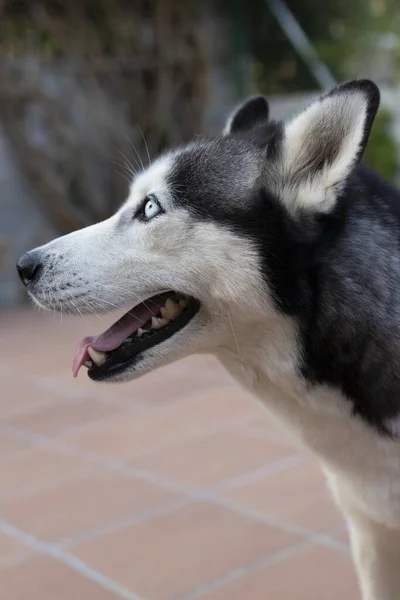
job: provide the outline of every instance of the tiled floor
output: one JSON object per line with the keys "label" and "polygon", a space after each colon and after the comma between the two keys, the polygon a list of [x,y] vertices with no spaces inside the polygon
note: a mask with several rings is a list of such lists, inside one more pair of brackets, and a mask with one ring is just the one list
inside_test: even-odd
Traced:
{"label": "tiled floor", "polygon": [[75,342],[89,331],[106,328],[104,321],[74,319],[57,317],[28,310],[0,315],[0,597],[9,600],[119,600],[335,600],[353,600],[359,597],[347,546],[344,525],[329,496],[315,463],[275,429],[251,398],[240,390],[212,357],[193,357],[126,385],[95,385],[83,374],[75,381],[69,373]]}

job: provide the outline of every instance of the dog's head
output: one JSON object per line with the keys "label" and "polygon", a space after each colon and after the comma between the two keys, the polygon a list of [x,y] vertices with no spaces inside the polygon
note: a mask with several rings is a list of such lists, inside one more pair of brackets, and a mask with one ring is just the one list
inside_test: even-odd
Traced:
{"label": "dog's head", "polygon": [[300,243],[308,243],[315,224],[331,214],[350,173],[361,157],[379,101],[379,93],[375,85],[367,81],[357,81],[340,86],[316,102],[287,124],[268,121],[268,104],[263,97],[252,97],[232,115],[221,137],[199,140],[161,156],[133,180],[127,202],[108,220],[57,239],[24,255],[18,263],[19,273],[31,297],[41,306],[70,312],[107,311],[125,306],[131,310],[104,334],[82,340],[75,358],[74,372],[84,363],[92,380],[128,380],[190,353],[236,348],[237,341],[253,335],[275,314],[284,313],[295,315],[303,285],[296,275],[297,250]]}

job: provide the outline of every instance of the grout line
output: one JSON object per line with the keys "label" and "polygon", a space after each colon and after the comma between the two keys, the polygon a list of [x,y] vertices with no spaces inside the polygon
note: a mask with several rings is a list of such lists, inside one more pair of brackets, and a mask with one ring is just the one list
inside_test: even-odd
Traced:
{"label": "grout line", "polygon": [[[76,389],[73,385],[65,384],[66,392],[61,391],[58,383],[39,376],[29,375],[21,378],[26,382],[33,383],[37,389],[54,392],[56,399],[62,403],[69,400],[71,404],[79,404],[87,400],[94,400],[121,410],[108,418],[103,415],[90,422],[66,427],[60,435],[72,435],[89,432],[92,428],[96,429],[102,422],[118,421],[123,414],[132,416],[136,414],[143,415],[155,413],[162,414],[175,409],[179,410],[180,404],[198,401],[205,397],[205,390],[200,390],[189,399],[183,395],[181,399],[165,406],[146,404],[146,398],[129,406],[124,403],[112,400],[101,395],[95,395],[85,390]],[[262,438],[272,442],[287,445],[292,445],[278,436],[253,429],[251,425],[255,415],[227,422],[223,425],[216,424],[215,429],[207,430],[211,432],[228,429],[236,430],[241,428],[243,433]],[[236,391],[244,391],[235,383],[233,387],[231,382],[216,383],[215,390],[219,391],[231,388]],[[17,415],[16,418],[33,415],[50,405],[36,407],[33,411]],[[183,441],[191,439],[195,433],[184,437]],[[202,430],[199,434],[207,435],[207,431]],[[249,400],[244,398],[244,403]],[[259,411],[262,413],[262,406]],[[148,456],[145,452],[143,456]],[[158,447],[154,452],[158,451]]]}
{"label": "grout line", "polygon": [[112,521],[98,527],[76,535],[69,538],[65,538],[58,541],[55,545],[60,548],[67,549],[74,545],[89,541],[93,539],[97,539],[103,535],[112,534],[128,527],[148,521],[152,519],[170,514],[194,502],[190,497],[181,497],[178,499],[161,505],[146,511],[141,511],[132,515],[125,516],[116,521]]}
{"label": "grout line", "polygon": [[[280,521],[250,509],[246,509],[239,507],[234,504],[219,499],[205,492],[193,492],[186,490],[182,492],[185,497],[162,506],[153,510],[160,515],[165,514],[165,515],[189,504],[199,502],[207,502],[214,505],[228,510],[239,516],[253,520],[275,528],[290,534],[314,541],[320,541],[319,534],[309,531],[299,526]],[[136,523],[142,523],[158,515],[148,511],[148,513],[130,515],[116,521],[111,522],[102,527],[90,530],[62,542],[66,546],[74,545],[84,537],[90,539],[96,539],[105,533],[113,533],[122,529],[128,525],[132,525]]]}
{"label": "grout line", "polygon": [[126,457],[123,461],[133,461],[146,459],[162,452],[177,449],[188,442],[202,440],[217,433],[230,432],[237,433],[243,424],[243,419],[235,420],[217,423],[209,425],[207,429],[200,429],[197,431],[193,431],[185,435],[185,434],[177,440],[172,441],[161,444],[148,451],[138,454],[133,454]]}
{"label": "grout line", "polygon": [[[0,430],[2,429],[12,433],[17,437],[21,439],[27,439],[40,447],[46,447],[60,451],[81,456],[87,460],[92,461],[94,465],[118,471],[127,475],[135,477],[154,485],[162,487],[176,493],[185,495],[194,496],[196,500],[201,500],[208,499],[210,492],[220,492],[228,490],[241,484],[244,479],[252,480],[293,466],[292,462],[296,463],[303,458],[299,456],[291,456],[274,462],[268,465],[249,472],[236,478],[230,479],[216,486],[210,488],[209,491],[196,491],[158,476],[120,460],[105,460],[95,454],[89,453],[83,453],[68,445],[66,442],[36,434],[29,433],[20,430],[12,426],[0,426]],[[42,488],[51,488],[54,484],[50,481],[48,485],[44,484],[38,486],[39,490]],[[56,481],[56,485],[62,483],[62,479]],[[25,493],[29,494],[31,490],[27,489]],[[83,475],[81,471],[77,476]]]}
{"label": "grout line", "polygon": [[253,470],[246,473],[222,482],[211,487],[208,491],[215,493],[222,493],[240,487],[257,480],[292,468],[305,461],[304,456],[298,455],[293,455],[277,460],[265,466]]}
{"label": "grout line", "polygon": [[9,425],[0,425],[0,430],[13,433],[17,438],[30,440],[40,448],[45,448],[57,452],[75,455],[96,465],[104,468],[121,472],[130,476],[134,476],[151,483],[177,493],[188,494],[187,490],[182,486],[161,478],[149,472],[138,469],[125,464],[121,461],[115,460],[105,460],[97,455],[90,453],[81,451],[56,438],[53,439],[40,435],[29,433]]}
{"label": "grout line", "polygon": [[[149,404],[145,398],[141,397],[140,401],[132,401],[132,405],[125,406],[128,401],[110,399],[107,395],[99,394],[86,389],[77,388],[73,383],[63,382],[63,390],[60,390],[60,383],[50,378],[33,374],[25,375],[18,374],[18,378],[25,383],[33,384],[36,389],[49,391],[53,392],[58,400],[66,400],[71,399],[77,403],[81,401],[90,399],[104,404],[123,409],[130,413],[143,413],[162,412],[180,404],[188,402],[187,395],[178,396],[179,400],[165,406],[155,405],[151,402]],[[221,381],[217,377],[213,383],[213,390],[220,391],[224,389],[234,389],[238,392],[238,387],[235,382],[227,381]],[[191,400],[201,399],[205,394],[206,390],[199,387],[192,396]],[[0,375],[4,374],[9,375],[11,373],[17,375],[17,372],[11,367],[6,370],[0,367]],[[28,414],[34,414],[35,411]]]}
{"label": "grout line", "polygon": [[277,528],[287,533],[303,537],[308,538],[314,535],[314,532],[308,530],[300,526],[282,521],[259,512],[253,509],[241,507],[231,502],[209,495],[205,499],[219,507],[227,509],[239,515],[265,524],[271,527]]}
{"label": "grout line", "polygon": [[148,483],[158,486],[178,494],[182,494],[187,496],[196,497],[196,499],[203,499],[203,494],[191,490],[181,485],[153,474],[147,471],[128,465],[126,465],[118,461],[113,462],[104,462],[103,464],[110,469],[118,471],[129,476],[132,476],[145,481]]}
{"label": "grout line", "polygon": [[248,575],[252,574],[284,559],[293,556],[303,549],[310,547],[312,544],[310,541],[306,540],[272,554],[254,562],[229,572],[221,577],[217,578],[199,586],[186,593],[172,598],[172,600],[193,600],[202,596],[232,582],[239,580]]}
{"label": "grout line", "polygon": [[[95,538],[105,534],[117,531],[125,527],[144,522],[158,516],[165,515],[179,508],[194,502],[203,501],[213,501],[211,492],[221,491],[225,491],[225,487],[221,486],[215,486],[208,491],[202,492],[203,491],[196,492],[190,491],[185,488],[179,490],[185,497],[156,507],[150,510],[126,516],[116,521],[111,521],[100,527],[95,529],[84,531],[83,533],[64,540],[58,541],[57,545],[65,547]],[[257,470],[229,481],[227,483],[226,489],[230,489],[230,484],[237,485],[239,481],[245,478],[252,479],[266,475],[276,471],[276,469],[271,470],[272,464],[267,467]],[[277,464],[278,470],[289,468],[298,463],[301,459],[297,457],[290,457],[289,459],[284,459]],[[292,459],[297,458],[296,462]]]}
{"label": "grout line", "polygon": [[315,532],[294,524],[288,523],[268,516],[252,509],[243,508],[238,506],[233,503],[220,499],[207,492],[195,492],[190,490],[184,489],[182,493],[184,497],[156,508],[152,511],[144,512],[141,514],[135,514],[116,521],[111,522],[99,528],[93,529],[66,540],[62,541],[64,547],[69,547],[81,541],[81,539],[96,539],[104,534],[116,532],[127,526],[144,522],[160,515],[166,515],[174,511],[191,503],[200,502],[207,502],[214,505],[228,510],[239,516],[247,518],[264,524],[274,528],[300,537],[313,543],[318,543],[343,552],[348,553],[348,549],[346,545],[326,534]]}
{"label": "grout line", "polygon": [[[61,433],[61,437],[68,436],[73,437],[77,435],[90,433],[92,430],[96,431],[101,425],[120,422],[121,417],[149,416],[150,417],[154,415],[161,416],[180,411],[182,404],[187,406],[191,403],[196,403],[204,399],[204,394],[195,394],[189,399],[184,396],[178,401],[176,401],[172,404],[167,404],[164,406],[159,406],[142,404],[138,404],[126,407],[126,406],[110,402],[105,403],[119,409],[114,415],[103,416],[93,421],[82,424],[78,424],[68,427]],[[227,428],[231,424],[238,428],[238,420],[231,420],[227,419],[224,424]],[[247,423],[247,420],[242,420],[242,424]],[[216,427],[223,425],[215,423]],[[249,423],[252,417],[249,416]],[[190,434],[186,437],[190,438]]]}
{"label": "grout line", "polygon": [[4,533],[38,553],[54,559],[101,586],[102,587],[114,593],[125,600],[144,600],[140,596],[118,584],[118,582],[108,578],[98,571],[94,570],[83,562],[53,545],[42,542],[36,538],[15,527],[4,520],[0,519],[0,530]]}
{"label": "grout line", "polygon": [[329,534],[321,534],[323,533],[312,536],[315,542],[323,545],[332,549],[340,551],[342,553],[349,555],[351,554],[350,547],[345,543],[340,541],[335,538],[331,537],[332,534],[328,535]]}
{"label": "grout line", "polygon": [[[27,442],[33,447],[45,447],[68,453],[77,454],[97,464],[143,478],[152,483],[160,484],[161,478],[125,462],[128,461],[141,460],[166,450],[177,448],[188,441],[205,439],[209,436],[220,432],[239,431],[240,422],[233,421],[226,423],[221,423],[204,430],[193,432],[178,442],[162,444],[151,451],[138,455],[130,455],[122,460],[108,460],[96,454],[82,451],[73,447],[64,438],[51,437],[26,431],[9,424],[0,424],[0,429],[17,438]],[[305,458],[300,455],[296,455],[274,461],[268,465],[256,469],[238,477],[224,481],[211,489],[216,492],[227,490],[258,478],[293,466]],[[181,493],[188,493],[186,488],[167,480],[162,485]],[[31,492],[28,488],[27,493]]]}
{"label": "grout line", "polygon": [[315,532],[301,526],[268,516],[253,509],[244,508],[230,502],[212,496],[208,496],[207,500],[217,505],[232,511],[239,515],[258,521],[291,534],[303,537],[314,543],[322,544],[343,552],[348,552],[346,545],[324,533]]}
{"label": "grout line", "polygon": [[[46,445],[52,449],[71,453],[93,461],[103,467],[118,471],[127,475],[135,477],[168,490],[182,495],[194,502],[208,502],[227,509],[237,514],[266,524],[291,534],[301,536],[316,542],[332,547],[343,552],[349,552],[346,545],[328,535],[309,530],[300,526],[273,518],[252,509],[244,508],[215,496],[212,487],[208,490],[196,491],[163,478],[144,470],[127,465],[120,461],[104,461],[95,455],[78,452],[67,444],[65,442],[61,444],[58,439],[49,439],[44,436],[32,435],[14,428],[7,427],[7,431],[13,431],[19,436],[37,439],[40,445]],[[91,537],[96,537],[95,530]],[[113,526],[110,522],[109,527]]]}

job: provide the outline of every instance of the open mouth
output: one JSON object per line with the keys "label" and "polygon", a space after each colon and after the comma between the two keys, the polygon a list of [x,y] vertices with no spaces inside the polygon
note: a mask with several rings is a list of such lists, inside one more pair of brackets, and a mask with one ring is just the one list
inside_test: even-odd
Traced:
{"label": "open mouth", "polygon": [[73,376],[77,376],[81,366],[87,366],[89,377],[94,380],[98,380],[120,373],[133,364],[137,356],[144,351],[164,341],[182,329],[194,316],[198,312],[200,305],[199,300],[171,291],[150,297],[133,308],[123,316],[106,331],[98,336],[85,337],[80,343],[73,361]]}

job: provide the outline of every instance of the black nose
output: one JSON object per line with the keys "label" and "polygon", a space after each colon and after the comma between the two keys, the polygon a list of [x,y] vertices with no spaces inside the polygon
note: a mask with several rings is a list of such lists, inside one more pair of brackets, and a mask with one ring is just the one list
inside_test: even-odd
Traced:
{"label": "black nose", "polygon": [[28,252],[23,255],[19,260],[16,267],[21,280],[25,285],[35,280],[38,276],[42,268],[42,265],[37,255],[33,252]]}

